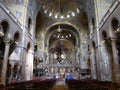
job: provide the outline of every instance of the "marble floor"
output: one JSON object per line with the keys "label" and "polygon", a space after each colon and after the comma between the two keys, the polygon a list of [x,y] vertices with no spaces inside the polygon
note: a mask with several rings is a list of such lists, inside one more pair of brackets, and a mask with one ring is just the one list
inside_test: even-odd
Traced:
{"label": "marble floor", "polygon": [[56,82],[56,83],[53,88],[52,90],[68,90],[68,88],[64,81],[60,81]]}

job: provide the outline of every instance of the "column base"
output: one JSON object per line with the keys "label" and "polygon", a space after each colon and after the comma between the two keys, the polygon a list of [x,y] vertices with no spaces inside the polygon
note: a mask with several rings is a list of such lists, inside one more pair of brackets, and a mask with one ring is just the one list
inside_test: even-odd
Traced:
{"label": "column base", "polygon": [[116,82],[119,83],[120,83],[120,74],[117,74],[116,77]]}

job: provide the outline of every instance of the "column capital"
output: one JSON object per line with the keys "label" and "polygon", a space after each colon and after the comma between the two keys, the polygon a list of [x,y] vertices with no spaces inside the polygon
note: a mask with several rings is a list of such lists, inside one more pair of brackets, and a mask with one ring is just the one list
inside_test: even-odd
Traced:
{"label": "column capital", "polygon": [[118,39],[115,38],[110,38],[110,41],[114,42]]}
{"label": "column capital", "polygon": [[9,44],[13,43],[13,41],[9,39],[6,39],[4,40],[5,44]]}

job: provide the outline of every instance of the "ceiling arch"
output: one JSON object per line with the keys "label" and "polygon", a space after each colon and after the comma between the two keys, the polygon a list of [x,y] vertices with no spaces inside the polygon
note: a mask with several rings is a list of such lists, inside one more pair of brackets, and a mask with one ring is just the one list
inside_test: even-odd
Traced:
{"label": "ceiling arch", "polygon": [[[59,24],[55,25],[49,28],[46,33],[45,38],[45,46],[50,46],[50,44],[53,44],[51,43],[59,39],[60,38],[61,39],[65,39],[70,41],[76,46],[80,46],[80,37],[79,33],[76,28],[70,25],[66,24]],[[60,32],[59,33],[58,28],[59,26],[62,31]]]}
{"label": "ceiling arch", "polygon": [[51,18],[62,20],[65,19],[69,19],[73,17],[74,17],[80,13],[80,7],[81,9],[80,5],[79,5],[77,0],[44,0],[42,10],[43,8],[43,13],[47,16]]}

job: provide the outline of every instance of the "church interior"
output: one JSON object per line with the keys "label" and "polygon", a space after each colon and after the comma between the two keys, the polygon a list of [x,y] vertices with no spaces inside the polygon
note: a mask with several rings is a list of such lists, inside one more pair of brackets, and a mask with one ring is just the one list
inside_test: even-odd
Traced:
{"label": "church interior", "polygon": [[[34,90],[120,90],[120,28],[120,0],[0,0],[0,62],[0,90],[17,90],[21,89]],[[56,89],[59,84],[66,88]]]}

